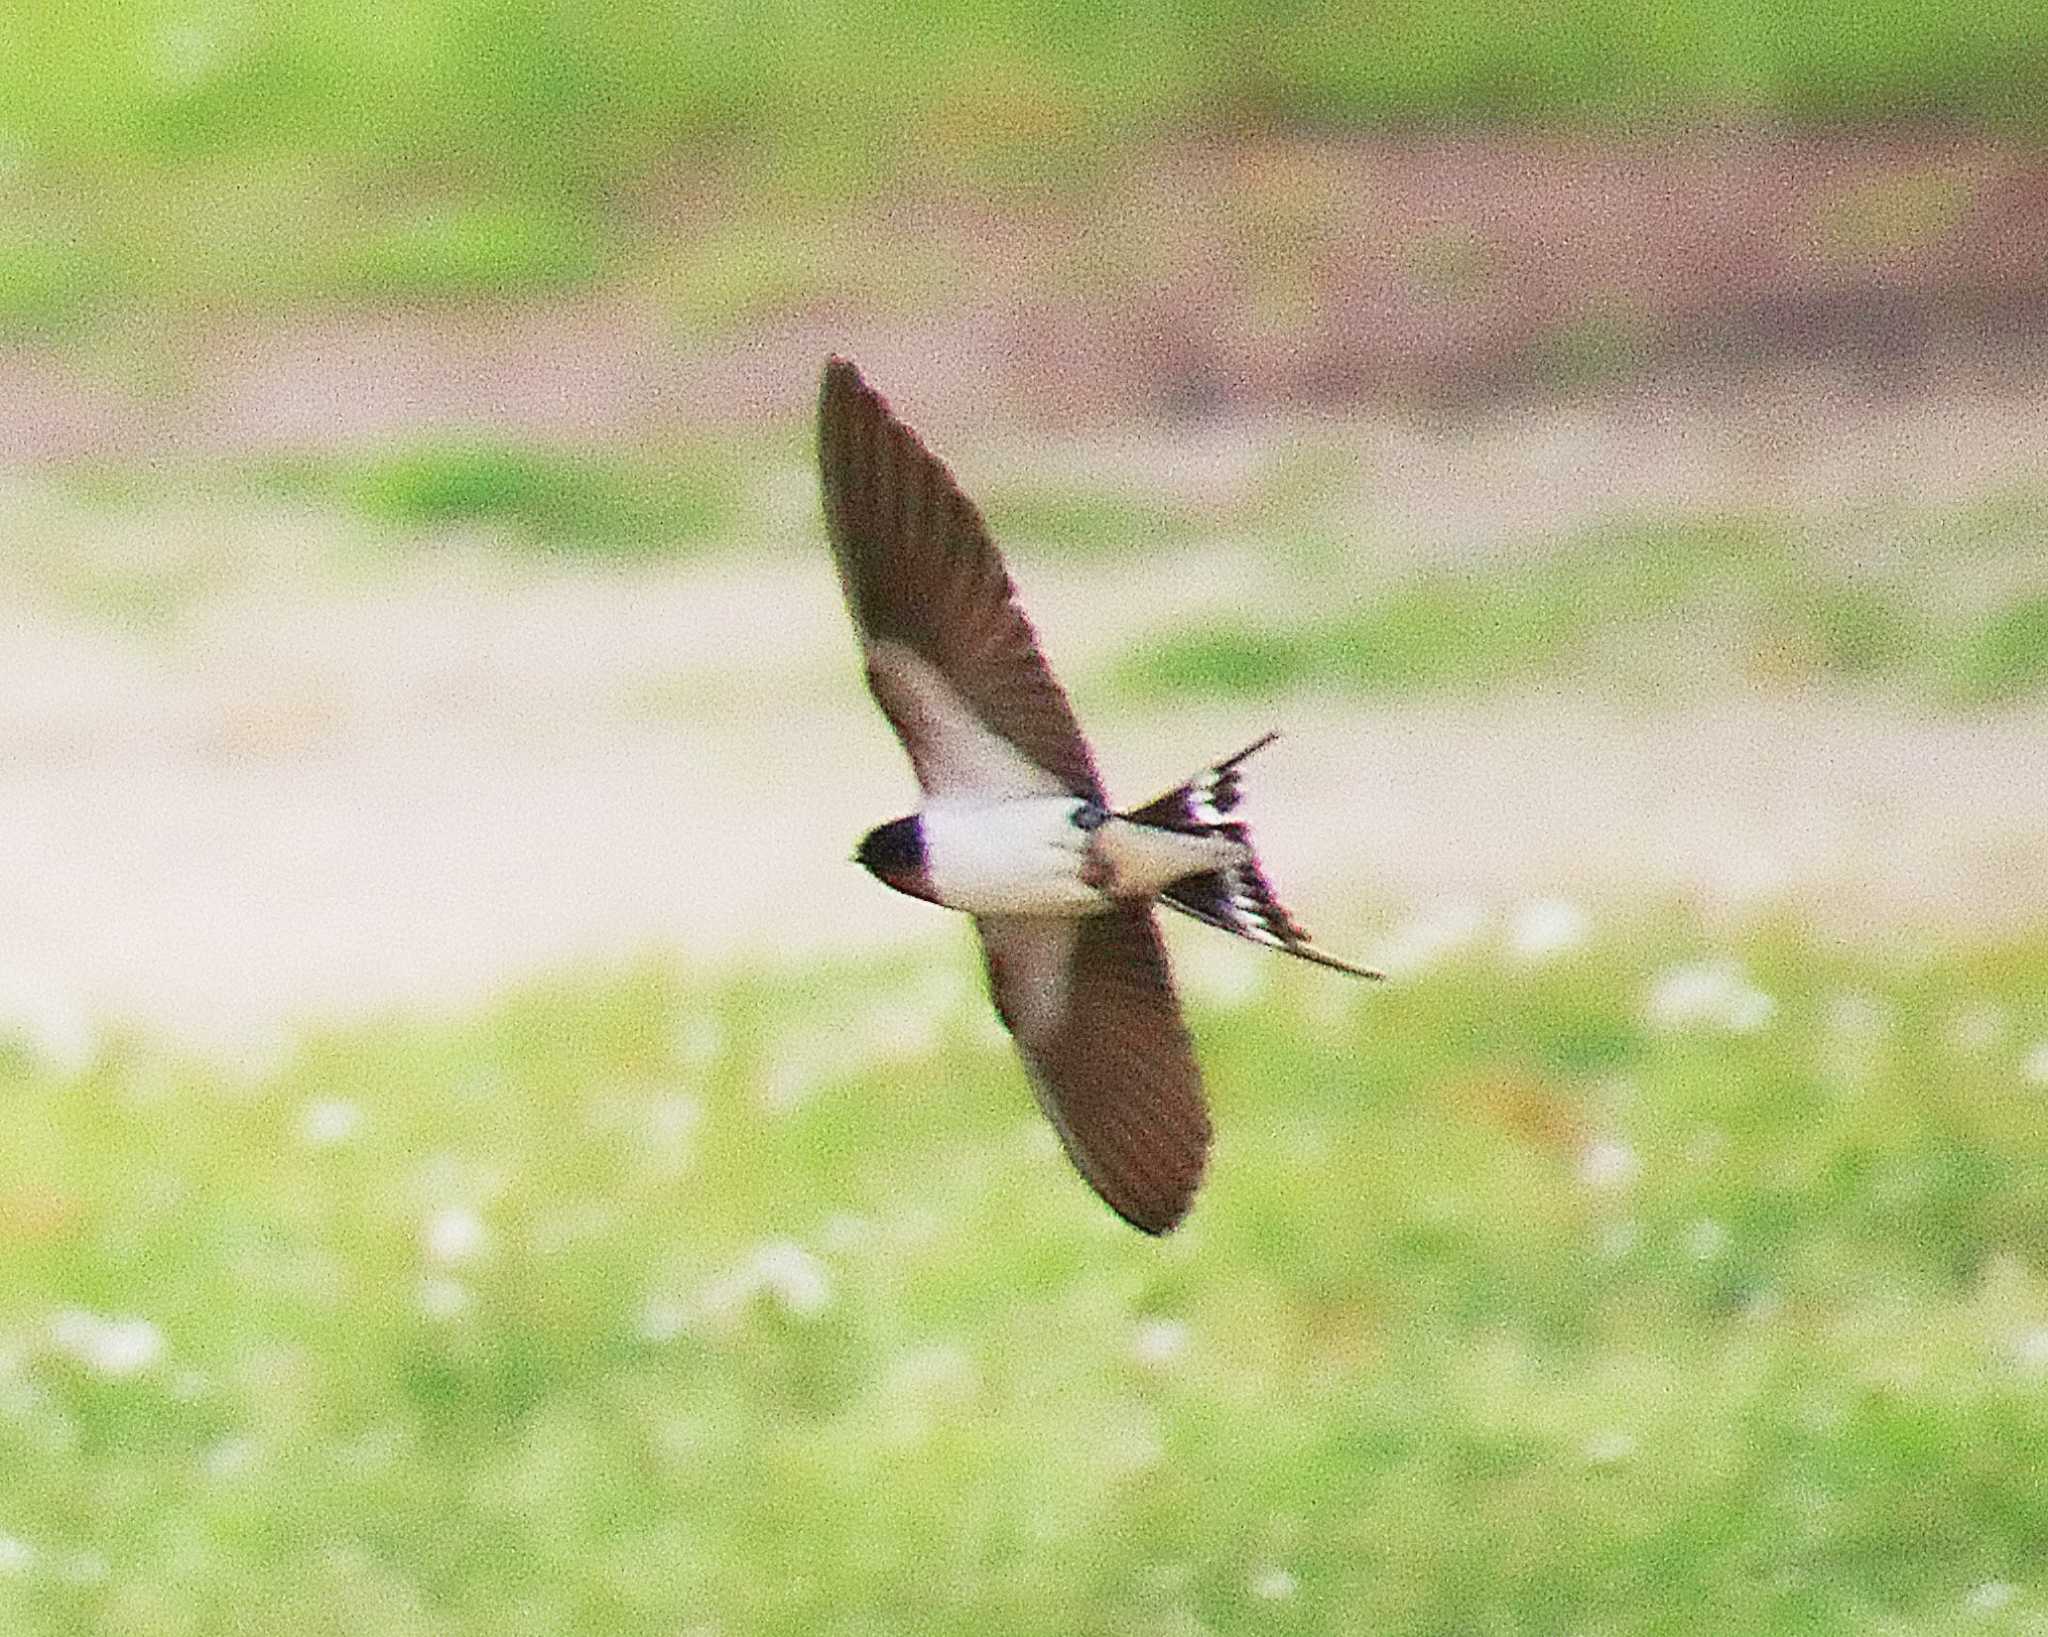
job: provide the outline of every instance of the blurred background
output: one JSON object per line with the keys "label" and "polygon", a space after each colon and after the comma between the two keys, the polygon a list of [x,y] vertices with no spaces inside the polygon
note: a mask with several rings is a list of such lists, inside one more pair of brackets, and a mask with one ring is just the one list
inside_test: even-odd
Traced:
{"label": "blurred background", "polygon": [[[456,0],[276,7],[164,2],[0,7],[0,1417],[0,1625],[17,1632],[1558,1631],[2048,1630],[2048,1509],[2026,1455],[2048,1432],[2048,144],[2048,24],[2033,5],[1379,6],[688,7]],[[1250,809],[1283,896],[1328,945],[1393,975],[1368,994],[1192,927],[1168,933],[1217,1106],[1213,1178],[1186,1229],[1157,1245],[1116,1226],[1068,1172],[987,1009],[967,929],[881,889],[845,860],[861,831],[913,804],[908,768],[865,694],[819,526],[808,417],[824,355],[850,354],[980,499],[1118,797],[1137,802],[1273,726]]]}

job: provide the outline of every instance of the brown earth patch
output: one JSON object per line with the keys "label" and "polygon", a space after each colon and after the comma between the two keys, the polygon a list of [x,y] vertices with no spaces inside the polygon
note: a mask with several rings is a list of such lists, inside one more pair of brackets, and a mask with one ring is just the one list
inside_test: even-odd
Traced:
{"label": "brown earth patch", "polygon": [[[1397,403],[1448,408],[1639,382],[1766,375],[1820,361],[1850,370],[1864,394],[1927,391],[1958,372],[1978,383],[2041,373],[2048,355],[2048,156],[1980,135],[1937,132],[1819,136],[1736,129],[1627,143],[1559,138],[1192,143],[1151,150],[1056,197],[922,194],[777,222],[775,243],[808,247],[795,275],[767,279],[709,331],[681,323],[670,271],[757,205],[712,193],[651,208],[632,278],[574,299],[328,309],[324,312],[114,315],[86,339],[0,346],[0,461],[342,448],[456,425],[545,438],[641,440],[803,412],[823,353],[850,351],[947,416],[1053,426],[1193,420],[1252,411]],[[874,269],[925,269],[909,297]]]}

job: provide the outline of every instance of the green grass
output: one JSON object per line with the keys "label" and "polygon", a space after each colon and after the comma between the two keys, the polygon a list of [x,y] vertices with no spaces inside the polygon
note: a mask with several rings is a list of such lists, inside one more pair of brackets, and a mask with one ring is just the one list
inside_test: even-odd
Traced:
{"label": "green grass", "polygon": [[661,247],[641,277],[687,341],[729,336],[809,310],[853,308],[871,316],[911,315],[940,305],[968,276],[959,263],[960,247],[935,234],[922,238],[917,256],[899,255],[874,222],[820,212],[772,198],[757,208],[724,213],[703,231]]}
{"label": "green grass", "polygon": [[354,294],[385,300],[454,299],[493,293],[530,294],[578,287],[592,282],[606,261],[597,223],[566,210],[524,201],[487,200],[429,207],[377,228],[339,253],[334,282]]}
{"label": "green grass", "polygon": [[991,531],[1002,541],[1015,542],[1018,549],[1054,554],[1135,556],[1183,545],[1201,536],[1210,520],[1165,498],[1084,485],[1012,480],[991,485],[984,511]]}
{"label": "green grass", "polygon": [[[1417,572],[1347,598],[1369,522],[1356,499],[1332,516],[1349,476],[1328,471],[1307,484],[1284,462],[1233,498],[1197,501],[1146,485],[996,479],[987,490],[991,528],[1018,555],[1094,560],[1199,549],[1227,535],[1294,564],[1315,595],[1285,599],[1317,614],[1292,621],[1247,612],[1198,615],[1141,643],[1105,680],[1135,699],[1260,698],[1314,686],[1387,696],[1563,684],[1651,698],[1717,688],[1851,687],[1892,689],[1942,707],[1991,708],[2048,692],[2048,583],[2041,574],[2042,497],[2024,485],[1952,510],[1839,519],[1715,516],[1612,520],[1557,542],[1518,542],[1463,569]],[[87,464],[70,470],[60,487],[93,511],[253,503],[331,506],[402,546],[459,535],[512,550],[636,563],[723,549],[821,551],[803,436],[751,434],[700,447],[595,449],[477,437],[430,440],[364,456],[314,456],[132,468]],[[159,623],[237,579],[213,529],[182,553],[163,540],[146,560],[74,523],[75,541],[52,553],[44,576],[72,606],[128,622]]]}
{"label": "green grass", "polygon": [[[1118,667],[1114,681],[1135,696],[1260,697],[1287,686],[1322,686],[1375,694],[1491,689],[1539,681],[1615,687],[1637,694],[1693,690],[1705,684],[1776,687],[1811,683],[1897,686],[1946,705],[1982,706],[2031,697],[2048,687],[2048,600],[2041,594],[2037,531],[2017,505],[1883,523],[1866,521],[1838,539],[1831,525],[1778,519],[1704,518],[1609,523],[1550,547],[1529,548],[1464,569],[1415,574],[1318,618],[1292,626],[1206,616],[1159,636]],[[1948,606],[1949,592],[2002,558],[2013,570],[1988,607]]]}
{"label": "green grass", "polygon": [[2039,692],[2048,685],[2048,595],[2022,598],[1979,618],[1967,630],[1951,658],[1950,677],[1953,694],[1963,703],[1998,703]]}
{"label": "green grass", "polygon": [[[958,186],[1026,197],[1081,192],[1128,143],[1252,128],[1407,131],[1419,126],[1531,124],[1634,132],[1693,121],[1978,121],[2038,133],[2048,38],[2033,7],[2010,0],[1960,10],[1928,0],[1774,8],[1701,0],[1645,20],[1597,6],[1538,0],[1506,20],[1486,5],[1264,8],[1230,3],[1132,7],[1095,0],[1023,8],[957,0],[909,17],[878,0],[819,11],[785,1],[742,9],[510,0],[401,0],[373,11],[326,0],[285,8],[155,7],[90,0],[71,7],[11,7],[0,65],[0,207],[19,220],[63,223],[60,245],[0,241],[0,326],[62,324],[95,300],[183,298],[202,305],[331,296],[426,299],[517,296],[589,283],[646,248],[648,220],[736,179],[752,207],[714,228],[679,304],[682,323],[703,328],[838,276],[873,279],[873,261],[775,228],[784,203],[871,197],[911,180],[936,197]],[[1911,241],[1953,218],[1963,183],[1937,175],[1824,225],[1827,245]],[[1629,342],[1625,321],[1566,332],[1546,366],[1572,380],[1604,372]],[[1259,311],[1283,328],[1301,295],[1292,260],[1260,257]],[[741,242],[737,261],[705,258],[728,238]]]}
{"label": "green grass", "polygon": [[676,5],[567,7],[542,0],[414,0],[371,16],[329,0],[258,18],[200,11],[181,16],[100,0],[16,17],[0,87],[13,141],[31,156],[114,155],[181,162],[246,150],[336,153],[581,191],[617,183],[701,136],[736,133],[835,172],[863,164],[832,152],[918,132],[920,144],[965,153],[1178,124],[1215,108],[1348,123],[1458,119],[1588,120],[1750,112],[1829,119],[1942,112],[2040,121],[2032,80],[2045,50],[2040,22],[2028,6],[1994,3],[1959,13],[1928,0],[1813,5],[1770,16],[1725,0],[1703,0],[1662,13],[1652,25],[1601,8],[1550,0],[1523,8],[1507,28],[1494,10],[1471,4],[1348,12],[1187,3],[1136,9],[1101,0],[1023,8],[950,0],[907,26],[899,12],[871,0],[822,14],[784,0],[739,14]]}
{"label": "green grass", "polygon": [[59,235],[11,227],[0,230],[0,340],[12,340],[48,332],[60,326],[91,298],[98,278],[90,260],[76,244]]}
{"label": "green grass", "polygon": [[1247,1001],[1195,1008],[1220,1134],[1210,1182],[1181,1236],[1155,1244],[1115,1225],[1054,1152],[957,949],[920,963],[705,987],[662,973],[527,991],[470,1022],[331,1034],[251,1079],[118,1042],[69,1081],[0,1050],[0,1231],[9,1259],[0,1323],[0,1624],[11,1633],[489,1633],[1231,1631],[1731,1633],[2028,1629],[2047,1614],[2048,1501],[2030,1453],[2048,1440],[2048,1190],[2034,1044],[2048,1039],[2048,944],[1859,949],[1766,929],[1724,946],[1677,922],[1615,931],[1535,965],[1486,943],[1373,990],[1266,962]]}
{"label": "green grass", "polygon": [[62,488],[94,513],[190,507],[318,505],[364,520],[382,537],[402,543],[461,530],[514,551],[632,560],[682,555],[741,533],[746,522],[745,462],[788,459],[782,443],[757,439],[744,448],[591,449],[473,434],[431,437],[368,454],[206,461],[135,468],[88,463],[66,472]]}
{"label": "green grass", "polygon": [[739,473],[721,462],[698,460],[661,467],[624,457],[475,438],[424,444],[370,460],[338,475],[339,492],[374,523],[406,531],[439,530],[458,525],[477,525],[512,543],[581,554],[667,555],[733,529],[738,517]]}

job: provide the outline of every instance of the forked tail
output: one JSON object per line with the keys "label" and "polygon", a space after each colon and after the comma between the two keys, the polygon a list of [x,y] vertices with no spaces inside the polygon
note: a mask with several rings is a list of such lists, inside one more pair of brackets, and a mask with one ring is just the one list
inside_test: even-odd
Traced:
{"label": "forked tail", "polygon": [[1124,817],[1134,822],[1195,834],[1227,836],[1245,847],[1243,861],[1212,871],[1182,878],[1160,892],[1160,901],[1202,922],[1261,945],[1361,978],[1380,979],[1383,974],[1350,964],[1314,948],[1307,933],[1280,904],[1259,863],[1248,826],[1228,818],[1241,797],[1239,765],[1279,736],[1270,733]]}

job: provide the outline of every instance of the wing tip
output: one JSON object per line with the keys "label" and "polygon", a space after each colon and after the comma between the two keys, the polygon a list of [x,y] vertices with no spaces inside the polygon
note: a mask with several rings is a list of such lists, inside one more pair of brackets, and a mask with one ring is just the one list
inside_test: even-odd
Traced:
{"label": "wing tip", "polygon": [[1169,1202],[1160,1212],[1149,1212],[1104,1198],[1114,1213],[1129,1226],[1151,1238],[1160,1239],[1172,1234],[1186,1218],[1192,1208],[1196,1190],[1190,1189],[1185,1196]]}
{"label": "wing tip", "polygon": [[1076,1172],[1091,1192],[1126,1224],[1155,1239],[1171,1233],[1187,1217],[1206,1178],[1213,1137],[1207,1113],[1198,1100],[1191,1109],[1177,1112],[1155,1110],[1153,1118],[1133,1125],[1119,1120],[1076,1122],[1055,1112],[1054,1123]]}
{"label": "wing tip", "polygon": [[1376,982],[1388,982],[1388,974],[1383,971],[1354,964],[1332,955],[1310,944],[1305,943],[1288,951],[1314,963],[1359,979]]}
{"label": "wing tip", "polygon": [[852,360],[834,352],[827,357],[820,380],[819,399],[821,420],[829,417],[835,404],[848,400],[873,399],[878,396],[868,384],[858,366]]}
{"label": "wing tip", "polygon": [[1172,1233],[1188,1217],[1206,1175],[1209,1141],[1205,1128],[1195,1154],[1176,1156],[1171,1173],[1145,1173],[1104,1163],[1108,1157],[1094,1150],[1080,1151],[1069,1143],[1069,1152],[1081,1181],[1122,1222],[1151,1238],[1161,1238]]}
{"label": "wing tip", "polygon": [[1127,1201],[1121,1205],[1104,1196],[1104,1202],[1117,1215],[1151,1240],[1160,1240],[1187,1220],[1209,1166],[1202,1166],[1186,1184],[1162,1201],[1147,1201],[1143,1207]]}
{"label": "wing tip", "polygon": [[1266,733],[1226,759],[1215,764],[1211,772],[1227,772],[1277,741],[1281,736],[1279,729],[1269,729]]}

